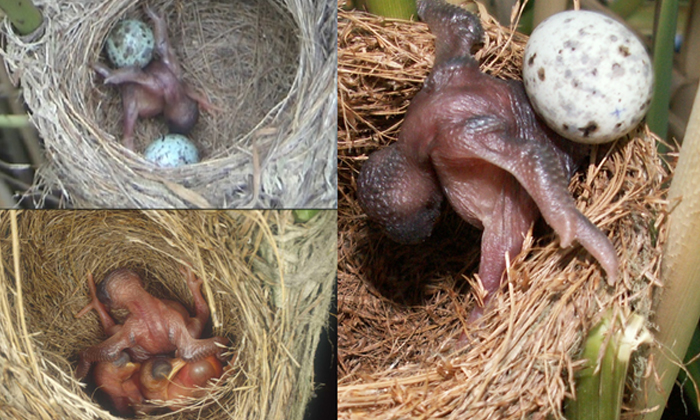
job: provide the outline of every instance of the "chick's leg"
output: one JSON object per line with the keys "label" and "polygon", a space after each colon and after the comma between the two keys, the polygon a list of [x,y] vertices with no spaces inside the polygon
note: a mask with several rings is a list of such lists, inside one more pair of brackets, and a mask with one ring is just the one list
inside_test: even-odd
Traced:
{"label": "chick's leg", "polygon": [[506,268],[506,255],[511,262],[521,250],[527,232],[539,216],[539,212],[534,202],[514,178],[509,174],[504,174],[502,178],[501,193],[496,196],[492,214],[488,223],[484,222],[484,230],[482,236],[479,275],[486,291],[492,294],[499,288]]}
{"label": "chick's leg", "polygon": [[464,120],[459,127],[462,133],[446,146],[456,155],[476,156],[507,171],[514,176],[534,201],[547,224],[559,235],[561,247],[569,247],[576,239],[600,262],[608,277],[608,283],[612,285],[618,276],[618,262],[615,249],[609,239],[576,208],[575,202],[568,190],[569,175],[557,148],[544,138],[545,134],[531,126],[532,133],[523,138],[509,136],[506,128],[508,124],[495,116],[479,116]]}
{"label": "chick's leg", "polygon": [[201,286],[204,282],[195,276],[190,266],[186,265],[180,268],[180,272],[186,277],[188,287],[193,296],[195,307],[195,317],[190,319],[187,323],[187,330],[193,338],[199,338],[206,323],[210,315],[210,310],[201,292]]}
{"label": "chick's leg", "polygon": [[163,98],[159,95],[155,95],[148,91],[132,84],[129,84],[122,87],[123,118],[123,144],[131,150],[134,150],[134,131],[136,123],[139,118],[151,118],[161,113],[164,106]]}
{"label": "chick's leg", "polygon": [[483,306],[477,306],[470,312],[469,321],[477,321],[483,314],[485,309],[490,303],[492,298],[501,285],[506,269],[506,256],[511,262],[521,251],[526,233],[538,217],[538,211],[528,196],[519,197],[522,201],[523,206],[512,206],[513,203],[518,201],[518,197],[509,197],[502,201],[512,201],[502,206],[498,206],[493,218],[488,225],[484,226],[481,242],[481,249],[479,271],[479,278],[487,294],[483,301]]}
{"label": "chick's leg", "polygon": [[113,318],[112,318],[104,305],[99,300],[96,295],[96,289],[93,277],[91,273],[88,273],[88,285],[92,301],[75,315],[76,318],[80,318],[88,312],[93,309],[97,312],[102,324],[104,331],[105,329],[106,334],[110,336],[115,334],[120,329],[121,325],[117,325]]}
{"label": "chick's leg", "polygon": [[134,129],[139,116],[139,106],[137,102],[129,99],[129,97],[125,95],[123,98],[123,131],[122,142],[125,147],[132,151],[135,149],[134,140]]}
{"label": "chick's leg", "polygon": [[131,66],[133,67],[125,67],[113,70],[104,78],[104,83],[108,85],[122,85],[128,83],[132,83],[146,89],[150,94],[162,96],[163,92],[163,88],[157,78],[139,68]]}
{"label": "chick's leg", "polygon": [[120,358],[122,351],[126,349],[132,344],[129,339],[128,334],[126,334],[124,329],[120,329],[119,331],[101,343],[82,351],[79,356],[79,363],[76,372],[76,376],[79,380],[87,375],[93,362],[111,362]]}
{"label": "chick's leg", "polygon": [[[487,306],[491,298],[499,288],[506,268],[506,257],[512,260],[521,250],[525,235],[539,215],[538,209],[532,199],[513,176],[509,173],[480,159],[464,159],[452,160],[436,154],[434,162],[449,201],[454,210],[466,221],[483,228],[479,269],[479,277],[486,295],[482,303]],[[470,313],[470,320],[477,320],[483,312],[483,307],[478,307]]]}
{"label": "chick's leg", "polygon": [[211,103],[207,97],[203,94],[197,91],[193,88],[188,85],[183,83],[183,85],[186,95],[191,99],[196,102],[200,108],[210,113],[218,112],[222,112],[224,110]]}
{"label": "chick's leg", "polygon": [[227,346],[230,342],[225,338],[216,336],[208,339],[195,339],[187,332],[181,331],[174,335],[175,337],[174,343],[177,348],[175,356],[180,358],[187,362],[197,361],[212,355],[216,355],[216,357],[223,361],[222,355],[223,347]]}
{"label": "chick's leg", "polygon": [[128,68],[113,70],[100,63],[92,64],[93,69],[104,78],[104,84],[121,85],[123,112],[123,129],[122,142],[127,149],[134,150],[134,143],[133,134],[136,122],[139,116],[148,117],[154,116],[161,112],[163,107],[161,89],[153,78],[143,73],[140,69]]}
{"label": "chick's leg", "polygon": [[96,73],[100,75],[104,78],[108,78],[112,73],[112,71],[113,70],[101,63],[95,63],[91,65],[91,66]]}
{"label": "chick's leg", "polygon": [[167,32],[167,25],[163,16],[157,13],[152,9],[146,5],[145,10],[146,13],[153,22],[154,27],[155,47],[156,52],[160,56],[162,61],[177,77],[181,77],[181,72],[179,64],[170,44]]}

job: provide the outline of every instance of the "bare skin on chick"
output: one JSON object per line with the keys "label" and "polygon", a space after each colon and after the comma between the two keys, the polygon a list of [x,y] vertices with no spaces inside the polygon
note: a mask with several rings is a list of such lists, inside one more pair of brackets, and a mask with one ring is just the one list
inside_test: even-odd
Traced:
{"label": "bare skin on chick", "polygon": [[[481,72],[470,50],[481,40],[483,31],[479,19],[463,9],[441,1],[423,0],[419,5],[419,14],[436,37],[436,57],[433,70],[409,106],[397,143],[372,154],[362,168],[358,181],[358,201],[370,219],[381,225],[389,237],[402,243],[418,243],[429,236],[440,212],[444,197],[465,221],[483,229],[479,270],[479,277],[490,297],[499,287],[505,268],[505,255],[513,258],[520,252],[525,235],[540,214],[559,236],[561,247],[568,247],[576,240],[601,263],[611,284],[618,278],[618,258],[610,240],[578,210],[567,188],[569,180],[586,151],[583,146],[565,140],[554,133],[536,117],[520,82],[501,80]],[[481,313],[479,308],[473,315],[472,320]]]}
{"label": "bare skin on chick", "polygon": [[123,121],[123,145],[134,151],[133,133],[137,119],[154,117],[162,113],[171,133],[188,134],[199,119],[199,106],[206,110],[214,109],[207,99],[196,92],[182,80],[182,71],[168,39],[166,21],[147,6],[144,10],[154,23],[155,51],[157,56],[143,69],[136,67],[126,67],[114,70],[102,64],[94,64],[93,69],[104,78],[104,83],[119,86],[121,90],[124,116]]}
{"label": "bare skin on chick", "polygon": [[[106,340],[80,353],[80,359],[76,374],[78,378],[84,377],[88,372],[92,363],[113,361],[120,357],[121,352],[126,350],[135,362],[143,362],[153,356],[174,351],[176,356],[188,362],[197,361],[212,355],[221,356],[221,349],[218,345],[228,345],[228,340],[222,337],[215,337],[207,339],[198,339],[209,316],[209,309],[200,291],[201,279],[196,278],[190,268],[180,268],[187,280],[187,284],[194,298],[196,316],[191,318],[185,308],[177,302],[155,298],[146,291],[138,274],[128,269],[120,269],[110,272],[96,289],[92,275],[87,275],[92,301],[75,316],[80,317],[93,308],[97,311],[105,330],[110,337]],[[126,309],[130,313],[122,325],[116,324],[109,314],[110,309]]]}
{"label": "bare skin on chick", "polygon": [[199,398],[205,395],[207,391],[206,386],[211,379],[215,379],[221,377],[225,370],[221,362],[214,355],[198,361],[186,363],[173,379],[168,389],[168,396],[169,400],[180,401],[180,403],[174,403],[168,407],[174,411],[182,407],[187,398]]}
{"label": "bare skin on chick", "polygon": [[[213,355],[197,361],[187,362],[178,358],[158,357],[152,358],[144,363],[139,374],[139,379],[144,397],[148,400],[158,400],[163,402],[170,403],[169,408],[174,411],[182,407],[186,398],[200,398],[206,394],[206,386],[210,379],[220,378],[224,371],[222,363]],[[153,408],[143,407],[142,411],[147,412]]]}
{"label": "bare skin on chick", "polygon": [[141,365],[138,363],[133,363],[126,352],[122,352],[116,360],[109,362],[100,362],[95,365],[93,369],[93,375],[97,388],[107,395],[116,411],[122,415],[130,415],[135,413],[134,407],[142,405],[144,400],[139,382],[139,370]]}

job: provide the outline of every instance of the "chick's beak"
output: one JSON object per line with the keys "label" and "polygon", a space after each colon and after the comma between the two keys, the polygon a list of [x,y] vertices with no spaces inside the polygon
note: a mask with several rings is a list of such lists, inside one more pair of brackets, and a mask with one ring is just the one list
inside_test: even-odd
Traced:
{"label": "chick's beak", "polygon": [[175,376],[182,368],[186,366],[187,362],[179,358],[172,360],[172,368],[170,373],[167,377],[168,381],[172,381],[172,380]]}

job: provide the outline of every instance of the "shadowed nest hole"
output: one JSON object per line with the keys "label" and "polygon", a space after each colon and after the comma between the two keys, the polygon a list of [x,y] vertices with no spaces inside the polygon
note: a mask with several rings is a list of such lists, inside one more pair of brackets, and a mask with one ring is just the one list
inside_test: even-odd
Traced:
{"label": "shadowed nest hole", "polygon": [[[335,81],[335,17],[331,3],[302,0],[233,1],[207,0],[194,2],[113,0],[102,2],[38,2],[45,16],[45,26],[32,38],[23,40],[4,27],[8,39],[5,60],[15,82],[22,84],[25,100],[46,145],[48,164],[40,170],[33,193],[42,194],[55,187],[76,206],[89,207],[327,207],[335,205],[334,141]],[[165,17],[170,40],[183,70],[183,79],[197,91],[208,97],[216,110],[201,112],[200,119],[189,136],[199,148],[201,163],[173,169],[158,169],[141,157],[146,146],[168,131],[162,117],[138,120],[135,133],[136,154],[122,148],[122,107],[119,89],[105,85],[89,66],[96,62],[108,63],[103,48],[108,32],[123,18],[139,19],[152,26],[142,7],[146,4]]]}
{"label": "shadowed nest hole", "polygon": [[[50,418],[89,419],[96,415],[106,418],[113,418],[92,399],[92,388],[84,388],[73,378],[79,352],[104,340],[106,336],[94,311],[77,320],[73,317],[89,300],[86,275],[91,272],[98,283],[113,269],[127,266],[142,274],[146,290],[156,297],[176,300],[193,312],[193,301],[183,276],[178,270],[183,263],[191,264],[197,276],[204,280],[201,291],[211,310],[210,321],[214,335],[227,337],[233,343],[225,356],[233,362],[233,375],[216,384],[209,394],[181,412],[166,415],[174,419],[267,418],[301,418],[313,388],[313,357],[321,330],[327,316],[335,270],[333,255],[335,232],[335,212],[323,212],[306,224],[294,224],[291,212],[144,212],[66,211],[62,212],[27,212],[18,214],[19,276],[14,276],[11,217],[8,212],[0,214],[3,238],[0,242],[1,261],[7,271],[0,279],[0,310],[13,313],[0,322],[0,361],[11,368],[0,373],[0,392],[12,396],[11,402],[0,410],[8,418],[39,418],[42,412],[51,413]],[[280,269],[285,275],[285,299],[278,300]],[[21,284],[21,296],[16,294],[17,284]]]}
{"label": "shadowed nest hole", "polygon": [[[511,262],[504,285],[496,295],[479,328],[467,328],[467,316],[475,304],[473,288],[479,257],[480,232],[462,221],[451,209],[443,213],[432,236],[421,245],[405,246],[390,241],[365,216],[356,199],[357,176],[368,155],[396,140],[408,105],[432,67],[434,56],[433,37],[424,23],[391,20],[340,9],[338,33],[339,75],[338,151],[339,155],[339,216],[338,321],[339,419],[351,419],[358,415],[381,419],[410,418],[489,419],[562,418],[564,399],[573,393],[573,377],[581,365],[576,363],[585,335],[608,307],[618,314],[636,312],[649,317],[658,280],[662,245],[665,239],[665,183],[670,175],[655,150],[658,139],[643,126],[613,144],[593,148],[590,159],[573,178],[569,186],[580,210],[611,238],[621,262],[621,279],[612,287],[606,286],[606,276],[593,258],[579,246],[561,249],[554,233],[541,221],[526,238],[522,252]],[[526,37],[498,25],[481,6],[469,4],[480,16],[486,35],[476,55],[483,71],[500,78],[519,79]],[[633,361],[634,376],[627,383],[631,387],[647,367],[643,351]],[[455,349],[455,341],[464,331],[469,341],[465,348]]]}

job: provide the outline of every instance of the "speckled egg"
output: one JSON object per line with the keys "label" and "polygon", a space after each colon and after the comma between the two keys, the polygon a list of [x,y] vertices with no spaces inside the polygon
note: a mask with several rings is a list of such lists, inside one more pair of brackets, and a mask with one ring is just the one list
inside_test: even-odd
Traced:
{"label": "speckled egg", "polygon": [[144,153],[144,157],[149,161],[162,168],[170,168],[199,162],[199,153],[194,143],[184,136],[179,134],[169,134],[158,138],[147,147]]}
{"label": "speckled egg", "polygon": [[110,33],[106,41],[106,51],[109,58],[113,65],[118,68],[132,66],[145,67],[151,60],[153,56],[154,44],[154,36],[152,30],[143,22],[136,20],[122,20],[116,24]]}
{"label": "speckled egg", "polygon": [[566,11],[549,17],[534,30],[526,46],[523,67],[523,78],[527,93],[534,108],[552,129],[564,137],[577,142],[597,144],[614,140],[628,133],[642,120],[650,104],[653,85],[653,75],[650,58],[643,45],[635,35],[622,24],[607,16],[589,11]]}

